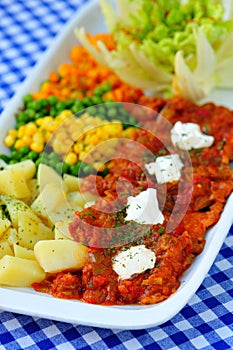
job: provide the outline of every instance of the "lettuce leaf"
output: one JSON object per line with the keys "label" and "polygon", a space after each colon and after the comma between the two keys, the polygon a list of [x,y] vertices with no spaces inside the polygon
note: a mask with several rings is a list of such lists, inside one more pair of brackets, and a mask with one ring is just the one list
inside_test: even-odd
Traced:
{"label": "lettuce leaf", "polygon": [[228,9],[228,14],[226,15],[222,0],[175,0],[171,1],[163,0],[116,0],[118,7],[119,15],[106,0],[99,0],[106,22],[109,31],[113,36],[116,43],[116,49],[109,51],[102,41],[98,43],[98,48],[93,47],[88,40],[84,28],[76,29],[75,33],[82,44],[94,57],[98,62],[112,70],[124,81],[138,88],[148,91],[152,94],[168,96],[172,94],[179,94],[197,102],[207,95],[216,87],[233,88],[232,74],[233,46],[233,6]]}

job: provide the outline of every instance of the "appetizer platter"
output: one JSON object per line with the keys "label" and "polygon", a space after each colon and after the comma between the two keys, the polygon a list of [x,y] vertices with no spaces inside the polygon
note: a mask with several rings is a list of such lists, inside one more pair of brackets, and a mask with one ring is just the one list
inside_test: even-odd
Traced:
{"label": "appetizer platter", "polygon": [[[141,6],[144,2],[137,1],[140,11],[130,2],[122,12],[123,1],[117,1],[120,14],[116,15],[115,1],[90,2],[70,20],[3,112],[0,121],[1,133],[0,154],[0,249],[0,307],[5,310],[68,322],[109,328],[138,329],[158,325],[170,319],[183,308],[201,284],[217,255],[233,221],[232,171],[229,166],[233,156],[233,108],[231,84],[231,67],[232,17],[222,20],[223,6],[214,7],[210,0],[207,7],[197,7],[198,1],[191,1],[180,10],[178,0],[172,6],[158,0],[161,8]],[[138,22],[137,13],[143,18],[141,31],[134,31]],[[157,32],[151,27],[150,18],[157,19]],[[135,17],[126,16],[134,10]],[[160,58],[167,53],[168,60]],[[118,16],[122,16],[119,26]],[[107,24],[104,28],[104,16]]]}

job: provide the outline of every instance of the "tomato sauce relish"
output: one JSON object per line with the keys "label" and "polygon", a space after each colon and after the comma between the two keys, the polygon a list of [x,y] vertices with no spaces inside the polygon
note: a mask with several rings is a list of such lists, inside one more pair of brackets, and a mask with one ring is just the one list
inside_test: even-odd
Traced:
{"label": "tomato sauce relish", "polygon": [[[89,303],[105,305],[140,304],[150,304],[157,303],[167,298],[176,291],[180,284],[179,279],[197,255],[201,253],[205,244],[205,235],[207,228],[216,223],[220,216],[227,198],[233,189],[232,171],[228,165],[233,157],[233,112],[224,107],[216,106],[212,103],[208,103],[202,106],[198,106],[191,102],[180,98],[174,98],[166,100],[144,97],[140,103],[159,111],[166,105],[163,111],[163,115],[172,125],[177,121],[198,123],[204,133],[214,136],[215,140],[211,147],[189,151],[192,167],[192,189],[186,188],[180,195],[178,189],[179,183],[187,181],[190,172],[186,169],[182,170],[181,180],[163,184],[156,183],[155,176],[147,176],[144,165],[150,161],[150,154],[156,156],[169,154],[165,147],[153,134],[153,121],[149,116],[139,115],[137,120],[144,128],[135,129],[133,140],[140,144],[144,145],[148,153],[142,148],[133,148],[130,143],[123,146],[123,150],[118,150],[118,155],[127,154],[127,160],[123,157],[113,158],[109,163],[109,173],[104,177],[96,175],[90,175],[83,180],[81,190],[99,194],[99,198],[93,206],[76,213],[74,220],[70,226],[70,231],[74,239],[87,245],[88,251],[86,262],[81,271],[63,271],[59,273],[50,275],[42,282],[33,284],[34,290],[47,293],[55,297],[69,299],[76,299]],[[139,224],[133,221],[125,222],[127,200],[128,196],[135,196],[149,187],[157,188],[159,204],[164,200],[162,212],[165,218],[163,224],[147,225]],[[112,268],[112,259],[118,252],[138,244],[143,244],[154,252],[156,256],[155,267],[140,274],[135,274],[129,279],[121,280]],[[182,207],[182,200],[189,196],[188,191],[192,191],[190,201],[185,215],[178,225],[170,232],[166,232],[166,225],[178,198]]]}

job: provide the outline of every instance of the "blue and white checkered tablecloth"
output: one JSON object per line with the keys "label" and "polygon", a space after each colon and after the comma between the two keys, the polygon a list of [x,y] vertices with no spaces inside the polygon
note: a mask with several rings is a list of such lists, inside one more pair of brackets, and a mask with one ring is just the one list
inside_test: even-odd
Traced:
{"label": "blue and white checkered tablecloth", "polygon": [[[160,326],[144,330],[126,331],[109,330],[84,326],[77,326],[70,324],[27,316],[4,311],[0,311],[0,349],[7,349],[11,350],[18,349],[56,349],[60,350],[79,349],[94,349],[98,350],[107,349],[121,350],[126,349],[134,350],[141,349],[153,350],[160,349],[220,349],[233,349],[233,227],[232,227],[212,267],[201,286],[184,309],[169,321]],[[87,0],[0,0],[0,48],[1,52],[0,73],[0,91],[1,111],[7,103],[61,27]]]}

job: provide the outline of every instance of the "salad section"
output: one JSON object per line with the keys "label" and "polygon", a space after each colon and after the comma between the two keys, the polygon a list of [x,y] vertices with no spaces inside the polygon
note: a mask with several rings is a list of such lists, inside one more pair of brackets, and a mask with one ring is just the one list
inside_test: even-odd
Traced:
{"label": "salad section", "polygon": [[[156,65],[161,70],[152,75],[162,79],[162,85],[153,80],[154,92],[162,92],[163,96],[148,96],[145,85],[141,86],[124,76],[108,62],[120,62],[120,43],[124,44],[126,35],[128,41],[133,34],[136,43],[142,39],[144,47],[149,47],[152,39],[152,31],[147,14],[151,12],[157,21],[159,12],[156,6],[146,8],[144,1],[128,4],[132,6],[142,6],[146,27],[140,29],[140,33],[130,33],[113,19],[109,22],[110,8],[102,1],[103,10],[111,27],[112,34],[85,35],[81,28],[76,32],[83,45],[73,47],[70,54],[71,63],[63,63],[42,82],[39,91],[30,91],[23,98],[24,107],[17,113],[15,127],[5,135],[4,143],[10,153],[0,155],[0,284],[5,286],[30,287],[58,298],[80,300],[88,303],[105,305],[154,304],[165,300],[179,288],[181,277],[204,248],[207,229],[216,223],[233,188],[232,170],[228,167],[233,157],[233,112],[224,107],[209,103],[199,105],[195,103],[197,95],[189,96],[181,89],[176,90],[175,96],[166,98],[171,92],[173,69],[180,51],[175,48],[169,57],[169,66]],[[185,55],[191,70],[195,66],[194,53],[200,47],[206,47],[206,35],[211,32],[214,38],[211,44],[223,51],[222,41],[227,42],[232,34],[231,21],[221,21],[222,11],[221,5],[213,7],[210,0],[205,7],[201,1],[189,1],[187,6],[178,11],[179,1],[173,1],[173,8],[166,8],[158,25],[156,48],[172,33],[172,41],[167,42],[167,51],[171,50],[175,38],[182,44],[200,40],[196,47]],[[202,31],[192,32],[184,21],[185,15],[196,26],[197,19],[202,21]],[[182,23],[185,29],[186,36],[179,38],[169,26],[179,27]],[[141,52],[143,67],[152,67]],[[225,68],[232,58],[229,52],[229,62],[224,62]],[[159,1],[160,7],[166,3]],[[137,21],[136,15],[131,21]]]}

